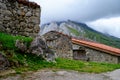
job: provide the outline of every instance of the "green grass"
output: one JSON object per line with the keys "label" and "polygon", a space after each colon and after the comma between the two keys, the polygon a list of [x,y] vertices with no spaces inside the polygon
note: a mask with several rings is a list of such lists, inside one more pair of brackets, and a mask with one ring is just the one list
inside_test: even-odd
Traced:
{"label": "green grass", "polygon": [[74,70],[82,72],[98,73],[110,71],[117,69],[119,69],[120,68],[120,64],[115,64],[103,63],[91,62],[87,62],[75,60],[68,59],[58,58],[56,59],[56,63],[52,62],[46,62],[46,61],[41,59],[41,58],[31,54],[22,53],[17,50],[16,51],[15,42],[18,39],[22,40],[20,39],[22,39],[29,45],[32,40],[32,38],[20,36],[12,36],[8,34],[0,33],[0,44],[1,42],[3,46],[1,50],[0,51],[4,53],[4,54],[8,59],[9,61],[13,63],[13,64],[12,68],[16,70],[16,73],[19,73],[27,71],[34,71],[42,69],[47,69],[45,68],[50,69],[48,68],[53,69],[59,69]]}
{"label": "green grass", "polygon": [[103,63],[91,62],[77,61],[75,60],[63,59],[60,58],[55,61],[57,61],[56,68],[60,68],[65,69],[74,70],[82,72],[88,72],[92,73],[90,72],[95,73],[99,73],[103,72],[112,71],[112,70],[120,68],[120,64],[115,64]]}
{"label": "green grass", "polygon": [[25,44],[29,44],[32,40],[33,39],[29,37],[17,36],[12,36],[8,34],[2,33],[0,31],[0,42],[2,45],[4,49],[13,49],[11,50],[16,49],[15,44],[15,42],[17,39],[22,40],[25,42],[27,43]]}
{"label": "green grass", "polygon": [[84,31],[86,32],[85,37],[86,37],[95,41],[108,45],[113,47],[120,48],[120,39],[113,37],[106,36],[102,34],[100,34],[87,30]]}
{"label": "green grass", "polygon": [[51,62],[47,62],[43,60],[42,61],[39,57],[31,56],[30,58],[30,55],[26,57],[26,63],[29,65],[25,67],[15,68],[15,69],[18,73],[26,71],[34,71],[42,69],[47,69],[45,68],[49,69],[47,68],[52,69],[62,69],[69,70],[73,70],[81,72],[97,73],[100,73],[110,71],[117,69],[118,69],[120,68],[120,64],[113,64],[105,63],[89,62],[79,61],[67,59],[60,58],[56,59],[56,63]]}
{"label": "green grass", "polygon": [[[70,30],[71,32],[76,34],[77,35],[79,36],[77,37],[81,36],[87,39],[90,39],[97,42],[105,44],[109,46],[116,47],[116,48],[120,48],[120,38],[117,38],[112,36],[108,36],[104,34],[98,32],[90,28],[88,28],[90,27],[85,24],[73,21],[71,21],[71,22],[81,28],[82,32],[76,29],[75,30],[71,28]],[[69,27],[69,26],[68,25],[68,27]],[[78,35],[79,34],[81,35]]]}
{"label": "green grass", "polygon": [[80,34],[77,30],[68,26],[67,28],[71,31],[70,32],[77,36],[81,35]]}

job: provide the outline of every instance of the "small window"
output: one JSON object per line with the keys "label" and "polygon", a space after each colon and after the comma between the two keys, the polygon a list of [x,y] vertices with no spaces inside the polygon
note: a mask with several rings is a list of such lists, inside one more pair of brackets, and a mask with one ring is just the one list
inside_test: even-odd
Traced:
{"label": "small window", "polygon": [[87,60],[86,53],[85,49],[81,48],[78,50],[73,50],[73,58],[76,60]]}

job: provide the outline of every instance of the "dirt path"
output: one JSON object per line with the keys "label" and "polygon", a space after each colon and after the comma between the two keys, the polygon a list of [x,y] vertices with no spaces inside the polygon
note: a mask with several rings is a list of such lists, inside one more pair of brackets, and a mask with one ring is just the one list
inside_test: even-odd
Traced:
{"label": "dirt path", "polygon": [[43,71],[39,71],[32,73],[34,72],[30,72],[25,74],[13,76],[10,76],[6,78],[1,78],[0,80],[120,80],[119,75],[120,77],[120,70],[116,70],[112,72],[107,73],[95,74],[91,73],[93,74],[87,73],[85,73],[74,71],[59,70],[58,71],[46,70],[41,70]]}

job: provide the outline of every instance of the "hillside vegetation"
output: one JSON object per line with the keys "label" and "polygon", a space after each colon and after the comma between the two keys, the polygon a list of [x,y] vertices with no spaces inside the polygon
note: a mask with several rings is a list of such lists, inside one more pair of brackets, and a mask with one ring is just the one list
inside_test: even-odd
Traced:
{"label": "hillside vegetation", "polygon": [[41,26],[41,34],[43,34],[49,31],[56,30],[54,31],[59,31],[70,36],[77,37],[77,38],[81,38],[94,41],[97,42],[105,44],[113,47],[120,48],[120,39],[106,34],[104,34],[94,30],[87,25],[86,24],[73,21],[69,21],[71,20],[67,21],[56,22],[52,23],[54,22],[46,24],[45,24]]}
{"label": "hillside vegetation", "polygon": [[[81,23],[73,22],[71,22],[77,25],[82,28],[85,32],[84,37],[85,38],[91,39],[91,40],[99,42],[113,47],[120,48],[120,39],[112,36],[101,33],[94,30],[90,28],[85,24]],[[81,32],[80,34],[82,34]]]}
{"label": "hillside vegetation", "polygon": [[0,44],[2,44],[2,47],[1,45],[0,50],[3,54],[3,55],[7,57],[11,64],[11,69],[17,70],[16,71],[16,73],[19,73],[27,71],[36,71],[36,70],[48,68],[56,70],[57,69],[63,69],[74,70],[84,72],[90,72],[97,73],[111,71],[115,69],[116,69],[120,68],[120,64],[114,64],[104,63],[88,62],[81,61],[75,60],[66,59],[58,58],[57,57],[56,62],[48,62],[44,60],[43,60],[39,57],[36,56],[32,54],[23,53],[18,50],[15,46],[15,41],[18,39],[25,41],[25,43],[29,45],[32,40],[33,39],[29,37],[17,36],[13,36],[8,34],[2,33],[0,33]]}

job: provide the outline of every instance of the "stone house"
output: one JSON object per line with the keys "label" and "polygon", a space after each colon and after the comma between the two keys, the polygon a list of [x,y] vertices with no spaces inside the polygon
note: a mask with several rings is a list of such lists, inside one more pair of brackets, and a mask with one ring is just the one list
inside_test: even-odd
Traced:
{"label": "stone house", "polygon": [[48,46],[56,52],[56,54],[58,57],[67,58],[78,60],[90,61],[101,62],[116,63],[120,63],[120,49],[115,48],[102,44],[90,41],[79,39],[73,38],[66,35],[62,33],[54,31],[51,31],[43,35],[46,40]]}
{"label": "stone house", "polygon": [[73,55],[72,49],[72,45],[71,38],[68,36],[64,34],[54,31],[51,31],[43,35],[45,39],[48,46],[55,52],[57,57],[68,58],[70,58],[71,59]]}
{"label": "stone house", "polygon": [[101,62],[116,63],[120,63],[120,49],[115,48],[102,44],[90,41],[83,40],[72,38],[73,48],[73,59],[80,60],[90,61]]}

